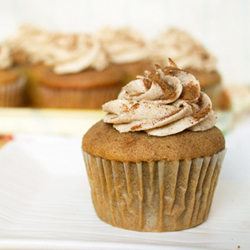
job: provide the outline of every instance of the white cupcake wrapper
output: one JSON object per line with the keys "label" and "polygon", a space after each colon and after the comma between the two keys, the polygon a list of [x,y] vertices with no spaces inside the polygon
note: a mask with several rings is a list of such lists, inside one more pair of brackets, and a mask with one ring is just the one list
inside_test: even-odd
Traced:
{"label": "white cupcake wrapper", "polygon": [[172,162],[166,160],[151,162],[127,163],[117,162],[95,157],[83,151],[86,168],[91,189],[92,199],[96,212],[100,219],[114,226],[137,231],[159,232],[181,230],[193,227],[198,225],[205,221],[209,213],[222,164],[226,150],[222,151],[209,157]]}
{"label": "white cupcake wrapper", "polygon": [[0,107],[13,107],[22,106],[24,103],[24,95],[26,80],[24,77],[20,77],[16,82],[5,84],[0,86]]}

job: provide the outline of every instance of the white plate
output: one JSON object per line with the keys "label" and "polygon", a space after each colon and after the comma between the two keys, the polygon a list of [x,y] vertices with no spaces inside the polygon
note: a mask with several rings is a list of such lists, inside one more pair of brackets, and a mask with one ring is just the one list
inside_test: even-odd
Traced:
{"label": "white plate", "polygon": [[[93,249],[104,250],[120,249],[124,250],[129,249],[229,249],[250,249],[250,203],[249,194],[250,186],[249,181],[250,169],[248,164],[250,157],[247,149],[239,143],[235,147],[234,136],[232,134],[227,143],[228,150],[215,195],[210,215],[205,223],[195,228],[179,232],[161,233],[143,233],[119,229],[106,224],[98,219],[93,209],[88,182],[81,152],[81,138],[53,140],[45,140],[25,142],[19,141],[10,143],[0,150],[0,249]],[[244,140],[247,135],[243,135],[239,140]]]}

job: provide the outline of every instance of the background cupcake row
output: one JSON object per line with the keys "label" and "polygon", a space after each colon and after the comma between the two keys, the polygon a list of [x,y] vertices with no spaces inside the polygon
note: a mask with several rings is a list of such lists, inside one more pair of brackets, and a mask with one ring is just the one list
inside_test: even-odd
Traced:
{"label": "background cupcake row", "polygon": [[[5,88],[11,86],[14,90],[18,77],[6,80],[16,67],[27,79],[27,86],[21,85],[25,96],[24,104],[39,107],[64,108],[101,108],[102,104],[117,97],[122,86],[147,70],[151,71],[155,62],[164,67],[169,56],[176,62],[178,66],[187,70],[194,74],[200,82],[203,91],[209,95],[215,106],[221,89],[221,77],[216,68],[216,58],[206,50],[202,44],[185,31],[180,29],[172,28],[160,34],[150,42],[146,42],[143,36],[134,29],[126,27],[116,29],[104,28],[91,35],[83,33],[62,33],[50,31],[29,25],[23,25],[14,33],[6,39],[1,51],[2,68],[1,73],[6,76],[2,78],[2,84]],[[22,101],[18,103],[9,101],[1,106],[10,106],[21,105]]]}

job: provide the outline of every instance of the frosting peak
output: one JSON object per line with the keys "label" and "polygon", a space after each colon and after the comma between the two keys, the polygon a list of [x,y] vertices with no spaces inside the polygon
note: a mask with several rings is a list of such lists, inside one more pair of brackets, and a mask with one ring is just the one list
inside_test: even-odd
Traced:
{"label": "frosting peak", "polygon": [[55,34],[57,33],[51,35],[50,43],[46,46],[45,51],[48,56],[46,60],[45,59],[45,64],[53,66],[55,73],[60,74],[80,72],[81,71],[91,67],[95,69],[100,71],[106,68],[109,64],[107,56],[98,40],[93,37],[93,36],[85,34]]}
{"label": "frosting peak", "polygon": [[119,64],[125,63],[129,63],[141,61],[147,59],[149,56],[149,52],[148,47],[142,36],[136,31],[132,29],[127,27],[128,28],[124,28],[116,29],[106,28],[99,30],[96,34],[97,39],[102,43],[110,58],[111,62]]}
{"label": "frosting peak", "polygon": [[0,44],[0,69],[5,69],[9,68],[12,64],[12,61],[10,55],[10,51],[8,47],[6,45],[2,44],[1,46]]}
{"label": "frosting peak", "polygon": [[133,81],[127,84],[121,91],[117,99],[109,102],[103,105],[103,110],[109,113],[104,117],[104,122],[111,123],[119,132],[140,131],[146,131],[149,135],[160,136],[165,136],[178,133],[186,129],[197,131],[201,131],[206,130],[214,126],[216,122],[216,115],[212,109],[212,104],[210,99],[205,93],[201,92],[199,83],[194,76],[187,72],[178,68],[170,58],[167,65],[163,70],[159,65],[156,65],[156,73],[145,71],[145,77],[139,76]]}
{"label": "frosting peak", "polygon": [[177,63],[180,68],[187,69],[194,69],[204,71],[211,71],[215,70],[217,65],[217,61],[215,57],[209,53],[201,43],[195,39],[188,33],[182,30],[176,28],[172,28],[167,31],[159,35],[151,44],[151,48],[153,51],[153,60],[161,63],[165,65],[166,58],[170,57]]}

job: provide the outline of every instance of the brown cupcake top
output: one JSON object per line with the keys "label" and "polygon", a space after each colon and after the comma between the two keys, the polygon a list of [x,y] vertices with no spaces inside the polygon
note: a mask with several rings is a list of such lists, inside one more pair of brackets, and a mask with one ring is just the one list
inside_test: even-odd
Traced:
{"label": "brown cupcake top", "polygon": [[12,59],[11,57],[9,47],[5,44],[1,44],[0,47],[0,85],[9,84],[14,82],[20,77],[20,73],[15,67],[14,69]]}
{"label": "brown cupcake top", "polygon": [[114,161],[131,162],[138,162],[145,161],[150,162],[165,159],[171,161],[177,161],[185,159],[191,159],[210,156],[219,152],[225,149],[225,141],[222,133],[216,126],[208,130],[196,132],[192,131],[186,131],[173,135],[162,137],[151,136],[143,132],[136,132],[120,133],[109,124],[100,121],[91,128],[83,137],[82,146],[83,150],[92,155]]}
{"label": "brown cupcake top", "polygon": [[9,69],[3,70],[0,70],[0,85],[13,83],[15,81],[20,77],[20,73],[17,69],[13,68]]}
{"label": "brown cupcake top", "polygon": [[194,69],[187,69],[188,72],[195,76],[197,80],[199,80],[201,88],[202,87],[208,87],[217,85],[221,83],[221,78],[220,74],[216,71],[211,71],[209,72],[196,70]]}
{"label": "brown cupcake top", "polygon": [[64,89],[86,89],[110,86],[121,83],[123,78],[123,73],[117,66],[113,65],[101,71],[97,71],[93,69],[89,69],[78,73],[72,74],[61,75],[55,74],[51,68],[47,68],[43,73],[41,80],[41,84],[50,87]]}

